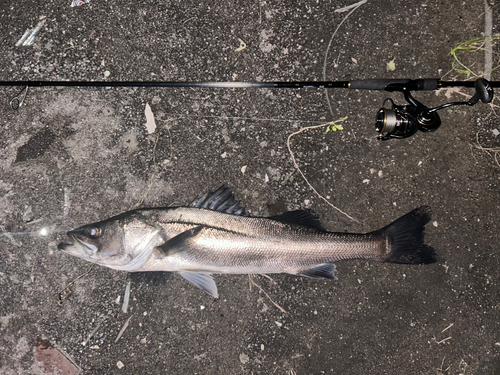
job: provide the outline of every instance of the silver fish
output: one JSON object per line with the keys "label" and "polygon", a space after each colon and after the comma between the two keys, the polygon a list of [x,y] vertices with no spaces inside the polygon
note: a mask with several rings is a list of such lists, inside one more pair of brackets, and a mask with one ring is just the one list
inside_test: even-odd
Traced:
{"label": "silver fish", "polygon": [[249,217],[227,187],[222,187],[214,193],[210,191],[186,207],[142,209],[127,212],[100,222],[84,226],[67,233],[73,243],[60,243],[57,248],[69,254],[113,269],[133,272],[156,271],[167,271],[176,272],[195,285],[217,298],[218,292],[211,273],[248,274],[285,273],[316,278],[335,279],[333,262],[349,259],[366,259],[382,262],[410,264],[428,264],[436,261],[434,248],[424,244],[424,229],[430,218],[428,207],[421,207],[409,213],[382,229],[365,234],[328,233],[322,226],[317,216],[307,211],[302,210],[287,212],[277,216],[266,218]]}

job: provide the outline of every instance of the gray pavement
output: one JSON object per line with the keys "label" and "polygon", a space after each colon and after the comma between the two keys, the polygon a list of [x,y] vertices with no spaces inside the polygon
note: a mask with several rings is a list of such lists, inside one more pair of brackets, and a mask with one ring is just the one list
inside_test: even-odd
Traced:
{"label": "gray pavement", "polygon": [[[401,105],[403,95],[369,91],[305,89],[216,89],[46,88],[30,89],[24,106],[14,113],[8,103],[20,88],[0,88],[0,374],[84,373],[95,374],[500,374],[499,285],[499,166],[495,159],[499,128],[497,108],[484,104],[442,110],[442,127],[434,133],[421,133],[404,140],[378,141],[374,129],[374,115],[388,95]],[[43,2],[21,1],[0,3],[0,80],[294,81],[299,80],[444,77],[450,81],[468,78],[452,70],[452,46],[482,36],[485,31],[485,1],[367,1],[351,13],[350,1],[273,1],[201,2],[92,0],[88,5],[70,8],[70,0]],[[216,276],[220,297],[216,300],[174,274],[128,274],[97,266],[63,292],[64,303],[58,305],[58,292],[89,269],[89,264],[56,250],[66,230],[123,212],[131,208],[185,205],[200,194],[224,184],[230,187],[253,216],[268,216],[304,207],[318,213],[329,231],[366,232],[381,228],[419,205],[430,205],[434,215],[426,230],[426,242],[437,250],[439,261],[430,266],[410,266],[351,261],[337,263],[338,281],[321,281],[285,275],[261,276]],[[297,163],[312,186],[331,203],[359,221],[353,221],[321,200],[296,170],[287,147],[287,136],[305,127],[346,117],[342,131],[325,133],[325,128],[307,130],[292,137],[291,144]],[[471,89],[416,93],[417,98],[430,106],[469,98]],[[460,54],[462,61],[479,75],[485,67],[484,50]],[[44,16],[45,22],[31,46],[14,46],[26,30],[34,28]],[[150,135],[146,127],[145,105],[149,103],[158,128]],[[128,312],[121,311],[126,286],[130,281],[131,291]],[[498,33],[498,8],[492,7],[492,34]],[[493,45],[493,67],[498,64],[498,49]]]}

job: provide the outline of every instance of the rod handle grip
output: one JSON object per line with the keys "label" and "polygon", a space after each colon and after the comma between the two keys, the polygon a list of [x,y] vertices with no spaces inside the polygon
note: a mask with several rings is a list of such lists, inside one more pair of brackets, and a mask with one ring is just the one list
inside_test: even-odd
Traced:
{"label": "rod handle grip", "polygon": [[405,79],[368,79],[364,80],[356,80],[350,81],[349,87],[350,89],[369,90],[401,91],[404,86],[408,90],[414,91],[417,90],[436,90],[438,86],[439,79],[419,79],[415,80]]}

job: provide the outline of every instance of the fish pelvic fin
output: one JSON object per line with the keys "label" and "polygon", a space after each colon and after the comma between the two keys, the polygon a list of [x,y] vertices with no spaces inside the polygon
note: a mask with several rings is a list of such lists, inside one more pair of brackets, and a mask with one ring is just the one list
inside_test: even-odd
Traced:
{"label": "fish pelvic fin", "polygon": [[206,192],[201,198],[196,199],[187,206],[189,207],[196,208],[200,208],[242,216],[248,216],[245,210],[235,198],[231,190],[227,186],[223,186],[214,192],[210,191]]}
{"label": "fish pelvic fin", "polygon": [[391,224],[380,230],[372,233],[379,235],[387,236],[390,244],[390,251],[386,259],[382,261],[391,263],[410,264],[430,264],[436,262],[436,253],[434,249],[424,243],[424,235],[425,225],[431,220],[430,212],[430,208],[426,206],[422,206],[401,217]]}
{"label": "fish pelvic fin", "polygon": [[211,295],[215,298],[218,298],[218,292],[216,284],[211,275],[206,273],[186,272],[178,272],[182,277],[196,286]]}

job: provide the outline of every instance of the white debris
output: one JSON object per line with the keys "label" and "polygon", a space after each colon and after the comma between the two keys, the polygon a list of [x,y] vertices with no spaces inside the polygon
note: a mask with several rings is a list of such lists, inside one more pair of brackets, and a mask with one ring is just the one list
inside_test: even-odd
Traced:
{"label": "white debris", "polygon": [[149,104],[147,102],[146,104],[145,111],[146,121],[147,121],[145,125],[149,134],[150,134],[154,133],[156,129],[156,125],[153,113]]}
{"label": "white debris", "polygon": [[370,180],[369,179],[365,179],[361,182],[368,184],[370,183]]}
{"label": "white debris", "polygon": [[492,132],[495,137],[499,135],[500,133],[500,131],[497,129],[493,129]]}
{"label": "white debris", "polygon": [[68,188],[64,187],[63,189],[64,195],[63,216],[67,216],[70,206],[71,208],[71,203],[69,197],[70,190]]}
{"label": "white debris", "polygon": [[71,7],[80,6],[90,2],[92,0],[73,0],[71,6]]}
{"label": "white debris", "polygon": [[246,172],[247,166],[246,165],[242,167],[241,170],[242,174],[244,174]]}
{"label": "white debris", "polygon": [[438,223],[439,222],[435,221],[432,223],[434,227],[438,227]]}
{"label": "white debris", "polygon": [[275,323],[278,327],[282,327],[282,323],[277,321],[275,321]]}
{"label": "white debris", "polygon": [[264,351],[265,347],[264,344],[261,344],[261,351]]}
{"label": "white debris", "polygon": [[128,282],[126,286],[123,303],[122,307],[122,311],[125,313],[127,312],[129,303],[130,294],[131,282]]}
{"label": "white debris", "polygon": [[240,43],[240,46],[234,50],[236,51],[234,52],[239,52],[247,48],[247,46],[245,42],[240,38],[239,37],[237,38]]}
{"label": "white debris", "polygon": [[225,153],[221,154],[221,158],[226,158],[227,156],[227,152],[223,152]]}
{"label": "white debris", "polygon": [[100,327],[101,323],[99,323],[87,337],[87,339],[81,343],[83,345],[81,346],[86,346],[86,345],[88,342],[94,335]]}
{"label": "white debris", "polygon": [[394,71],[396,69],[395,58],[393,59],[392,60],[388,62],[386,68],[388,73],[389,72]]}
{"label": "white debris", "polygon": [[202,304],[200,307],[200,310],[204,310],[205,308],[204,304],[203,306]]}
{"label": "white debris", "polygon": [[124,367],[124,364],[120,361],[118,361],[117,364],[116,364],[119,369],[120,369]]}
{"label": "white debris", "polygon": [[265,183],[269,182],[269,178],[266,172],[264,180]]}
{"label": "white debris", "polygon": [[127,328],[132,317],[133,316],[130,316],[125,323],[119,332],[115,340],[115,344],[119,340]]}
{"label": "white debris", "polygon": [[115,301],[116,304],[120,304],[121,296],[119,295]]}
{"label": "white debris", "polygon": [[110,76],[110,74],[111,74],[109,70],[106,70],[104,73],[104,77],[106,78]]}
{"label": "white debris", "polygon": [[45,22],[45,17],[42,17],[42,19],[36,26],[36,27],[31,30],[30,29],[26,30],[22,37],[21,38],[15,45],[16,46],[30,46],[34,43],[34,39],[43,26]]}
{"label": "white debris", "polygon": [[249,362],[249,356],[245,354],[243,354],[243,353],[239,355],[240,362],[243,364],[245,364]]}

